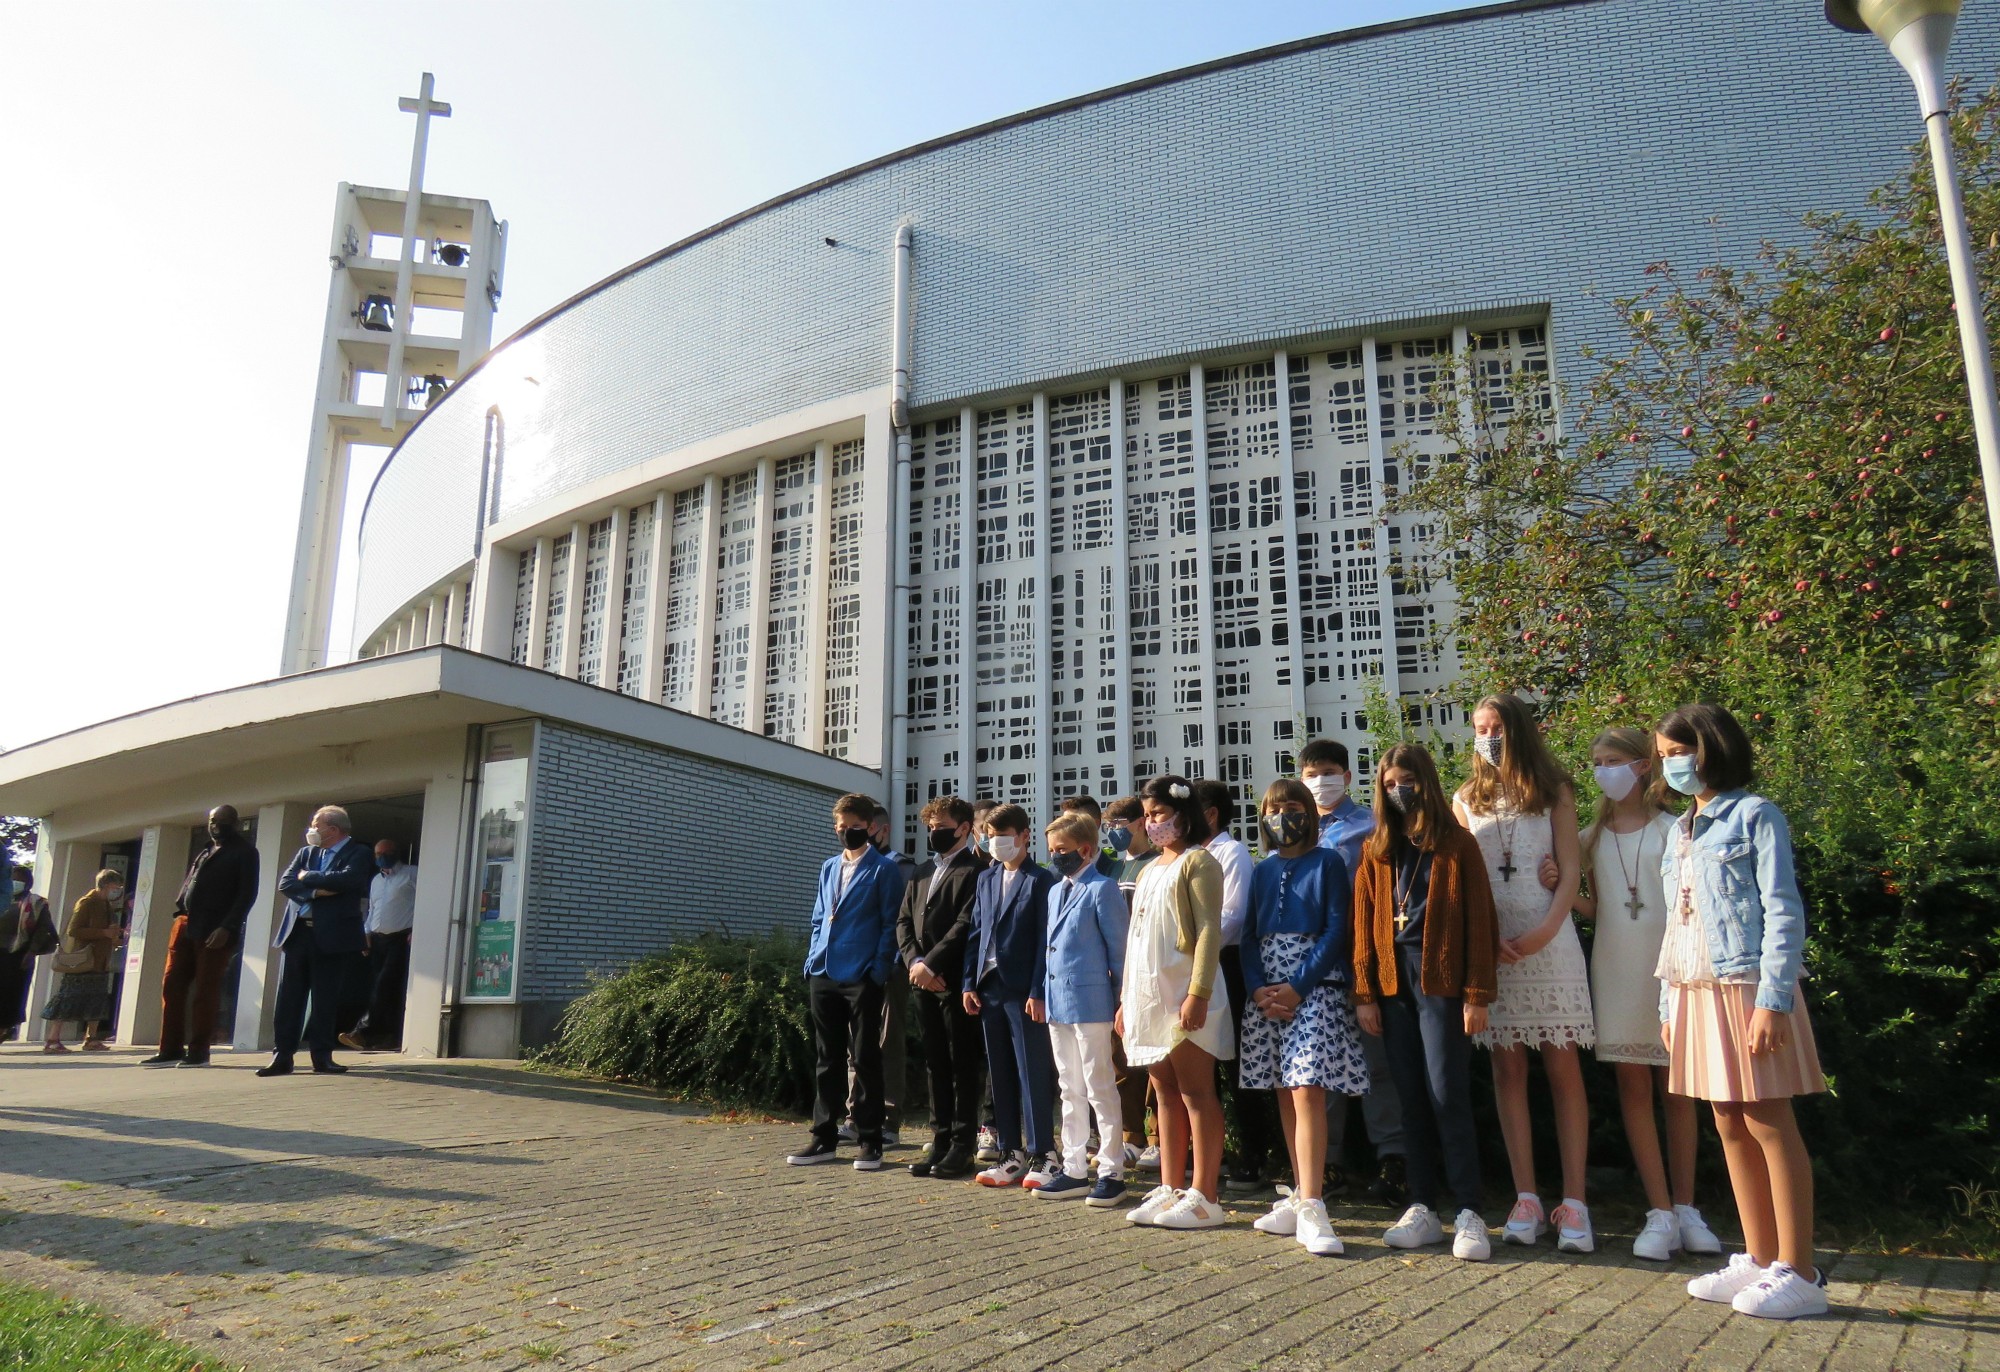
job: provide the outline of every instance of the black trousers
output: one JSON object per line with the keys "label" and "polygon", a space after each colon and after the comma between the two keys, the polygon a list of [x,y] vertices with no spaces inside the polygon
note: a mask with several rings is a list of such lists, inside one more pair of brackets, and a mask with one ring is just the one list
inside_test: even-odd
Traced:
{"label": "black trousers", "polygon": [[314,1064],[330,1061],[336,1041],[336,1018],[342,987],[353,955],[345,952],[324,952],[317,947],[312,929],[302,925],[293,929],[282,949],[282,966],[274,1014],[275,1057],[288,1063],[296,1054],[303,1034]]}
{"label": "black trousers", "polygon": [[353,1032],[371,1047],[397,1048],[401,1046],[411,942],[410,931],[372,936],[367,961],[372,972],[372,984],[368,1009],[357,1022]]}
{"label": "black trousers", "polygon": [[823,975],[809,976],[809,1006],[814,1034],[815,1058],[815,1102],[812,1132],[820,1142],[831,1145],[837,1142],[839,1121],[847,1111],[850,1064],[854,1072],[852,1121],[862,1142],[880,1145],[883,1128],[883,1093],[881,1031],[884,988],[871,981],[837,982]]}
{"label": "black trousers", "polygon": [[[1224,1087],[1230,1095],[1240,1148],[1229,1169],[1231,1175],[1257,1180],[1265,1176],[1274,1157],[1282,1160],[1288,1155],[1280,1130],[1275,1091],[1245,1089],[1240,1086],[1241,1054],[1221,1063]],[[1230,1012],[1236,1019],[1239,1030],[1248,1000],[1239,947],[1231,944],[1220,949],[1219,963],[1230,1004]]]}
{"label": "black trousers", "polygon": [[979,1019],[966,1013],[956,982],[942,994],[915,988],[910,991],[925,1056],[934,1137],[971,1148],[975,1146],[986,1073],[984,1035]]}
{"label": "black trousers", "polygon": [[1470,1074],[1472,1043],[1464,1031],[1462,999],[1425,996],[1420,990],[1421,948],[1397,944],[1398,993],[1379,1001],[1390,1068],[1402,1107],[1409,1198],[1437,1210],[1441,1193],[1449,1193],[1453,1208],[1479,1210],[1481,1203],[1481,1172],[1472,1109]]}

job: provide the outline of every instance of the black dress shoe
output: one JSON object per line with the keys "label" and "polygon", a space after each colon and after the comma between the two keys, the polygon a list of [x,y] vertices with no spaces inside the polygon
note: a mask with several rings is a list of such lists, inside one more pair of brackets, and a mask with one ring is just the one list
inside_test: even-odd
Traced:
{"label": "black dress shoe", "polygon": [[184,1060],[184,1054],[178,1053],[166,1053],[162,1052],[141,1060],[138,1065],[150,1067],[175,1065]]}
{"label": "black dress shoe", "polygon": [[275,1059],[261,1068],[256,1069],[255,1075],[259,1077],[274,1077],[293,1074],[295,1069],[291,1061]]}
{"label": "black dress shoe", "polygon": [[350,1070],[347,1066],[330,1060],[314,1063],[311,1070],[314,1074],[329,1075],[345,1074]]}
{"label": "black dress shoe", "polygon": [[933,1175],[935,1167],[948,1155],[951,1148],[947,1139],[934,1139],[924,1156],[909,1166],[909,1171],[913,1176],[928,1177]]}
{"label": "black dress shoe", "polygon": [[947,1153],[932,1166],[930,1176],[940,1179],[959,1179],[970,1177],[975,1170],[976,1160],[974,1147],[963,1144],[954,1144]]}

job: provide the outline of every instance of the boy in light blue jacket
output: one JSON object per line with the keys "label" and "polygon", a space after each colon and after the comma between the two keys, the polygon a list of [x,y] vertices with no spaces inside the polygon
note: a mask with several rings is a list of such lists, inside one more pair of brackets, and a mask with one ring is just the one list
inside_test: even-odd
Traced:
{"label": "boy in light blue jacket", "polygon": [[[1114,1207],[1124,1195],[1123,1119],[1115,1077],[1113,1024],[1122,978],[1129,914],[1118,884],[1094,865],[1099,848],[1098,822],[1086,813],[1074,812],[1059,816],[1045,831],[1051,866],[1060,878],[1048,894],[1048,938],[1043,996],[1058,1076],[1061,1103],[1063,1171],[1033,1193],[1052,1199],[1083,1197],[1091,1207]],[[1095,1183],[1088,1176],[1090,1115],[1096,1112],[1100,1144]]]}

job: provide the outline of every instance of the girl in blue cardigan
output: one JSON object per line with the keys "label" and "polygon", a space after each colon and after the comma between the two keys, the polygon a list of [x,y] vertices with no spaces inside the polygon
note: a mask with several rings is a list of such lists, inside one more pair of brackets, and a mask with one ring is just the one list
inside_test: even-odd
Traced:
{"label": "girl in blue cardigan", "polygon": [[1351,909],[1353,878],[1337,850],[1318,847],[1318,812],[1311,792],[1296,779],[1280,779],[1267,788],[1259,811],[1265,848],[1276,854],[1253,868],[1250,904],[1241,948],[1245,985],[1252,988],[1241,1027],[1241,1080],[1246,1089],[1275,1089],[1293,1170],[1293,1189],[1253,1226],[1263,1232],[1291,1236],[1313,1255],[1339,1255],[1344,1249],[1327,1214],[1322,1193],[1326,1146],[1326,1092],[1363,1095],[1370,1084],[1353,1012],[1343,992],[1352,958]]}

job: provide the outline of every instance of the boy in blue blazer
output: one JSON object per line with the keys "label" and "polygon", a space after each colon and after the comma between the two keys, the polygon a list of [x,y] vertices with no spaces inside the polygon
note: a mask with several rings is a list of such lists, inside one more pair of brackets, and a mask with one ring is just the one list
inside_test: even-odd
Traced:
{"label": "boy in blue blazer", "polygon": [[884,989],[895,953],[895,922],[905,883],[896,860],[876,850],[869,841],[869,826],[878,806],[867,796],[847,794],[834,803],[833,826],[843,851],[821,865],[805,966],[815,1047],[815,1105],[811,1144],[786,1159],[793,1166],[837,1161],[838,1125],[848,1106],[850,1066],[854,1078],[852,1116],[860,1142],[855,1171],[876,1171],[882,1167],[883,1097],[881,1034]]}
{"label": "boy in blue blazer", "polygon": [[985,1042],[1001,1159],[977,1175],[981,1185],[1040,1187],[1059,1171],[1053,1155],[1053,1059],[1044,1003],[1048,894],[1054,875],[1029,859],[1030,820],[1021,806],[1003,804],[989,815],[987,845],[994,863],[977,877],[971,932],[962,977],[965,1010],[979,1017]]}
{"label": "boy in blue blazer", "polygon": [[[1098,867],[1099,828],[1087,813],[1072,811],[1054,820],[1045,831],[1052,868],[1059,878],[1048,895],[1048,930],[1045,963],[1045,1006],[1061,1095],[1064,1170],[1036,1190],[1036,1196],[1054,1199],[1084,1197],[1090,1206],[1114,1207],[1123,1195],[1124,1146],[1122,1109],[1116,1083],[1113,1024],[1122,978],[1128,927],[1128,908],[1116,882]],[[1088,1179],[1090,1114],[1096,1111],[1100,1141],[1097,1182]]]}

